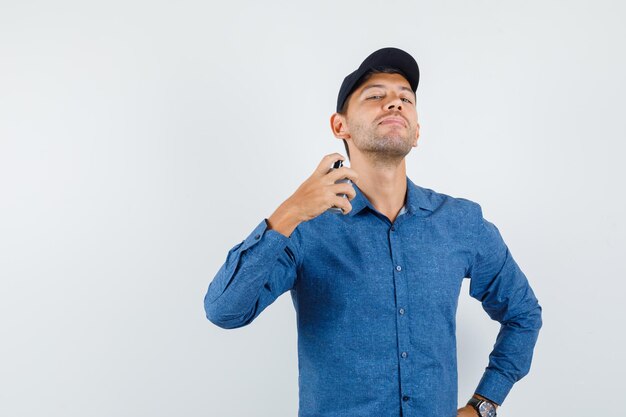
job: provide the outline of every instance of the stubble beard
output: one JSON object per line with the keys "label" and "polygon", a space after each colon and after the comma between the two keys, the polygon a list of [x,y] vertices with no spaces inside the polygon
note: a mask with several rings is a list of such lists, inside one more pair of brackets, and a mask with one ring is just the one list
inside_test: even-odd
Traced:
{"label": "stubble beard", "polygon": [[[369,159],[376,165],[397,166],[412,149],[412,142],[410,138],[414,137],[416,133],[415,128],[409,128],[405,135],[397,128],[390,128],[379,125],[369,128],[360,124],[351,126],[353,144]],[[384,133],[379,132],[384,129],[388,131]]]}

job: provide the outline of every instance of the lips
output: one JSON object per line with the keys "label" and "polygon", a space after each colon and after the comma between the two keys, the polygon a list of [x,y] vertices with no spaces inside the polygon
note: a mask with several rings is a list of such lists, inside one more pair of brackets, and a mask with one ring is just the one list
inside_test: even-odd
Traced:
{"label": "lips", "polygon": [[392,117],[388,117],[382,120],[379,124],[398,124],[402,126],[406,126],[405,120],[404,119],[399,117],[395,117],[391,116]]}

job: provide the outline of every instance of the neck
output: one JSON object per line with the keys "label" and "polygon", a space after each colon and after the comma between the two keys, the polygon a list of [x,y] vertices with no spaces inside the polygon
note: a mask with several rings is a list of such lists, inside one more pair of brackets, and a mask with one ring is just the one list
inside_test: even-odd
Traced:
{"label": "neck", "polygon": [[394,221],[405,202],[407,187],[405,158],[395,162],[381,163],[373,163],[367,160],[361,155],[351,155],[350,167],[356,171],[359,175],[358,187],[377,210],[389,218],[392,223]]}

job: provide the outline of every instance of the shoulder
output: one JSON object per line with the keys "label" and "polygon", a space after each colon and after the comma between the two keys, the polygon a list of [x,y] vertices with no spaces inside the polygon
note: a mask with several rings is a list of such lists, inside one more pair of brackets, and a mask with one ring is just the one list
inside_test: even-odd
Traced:
{"label": "shoulder", "polygon": [[432,202],[434,209],[430,216],[433,218],[433,223],[438,224],[446,228],[448,232],[455,231],[454,237],[475,250],[479,247],[484,246],[486,242],[499,242],[497,227],[484,218],[482,206],[477,202],[466,197],[456,196],[432,190],[428,188],[420,187],[429,200]]}
{"label": "shoulder", "polygon": [[465,197],[457,196],[434,190],[430,188],[420,186],[413,184],[416,189],[423,197],[426,203],[434,213],[441,212],[441,214],[450,214],[475,221],[482,218],[482,206],[477,202]]}

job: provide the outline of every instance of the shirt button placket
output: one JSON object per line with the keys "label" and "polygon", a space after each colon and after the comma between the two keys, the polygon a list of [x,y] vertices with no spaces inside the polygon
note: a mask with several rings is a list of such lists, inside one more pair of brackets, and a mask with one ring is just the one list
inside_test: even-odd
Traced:
{"label": "shirt button placket", "polygon": [[391,259],[393,263],[393,277],[395,284],[395,300],[398,313],[396,317],[396,321],[399,362],[400,383],[399,387],[403,404],[408,402],[411,394],[408,390],[411,385],[410,368],[407,363],[408,359],[408,349],[410,350],[408,329],[409,325],[408,318],[405,314],[408,301],[407,286],[407,275],[401,263],[405,256],[402,251],[403,246],[398,243],[398,228],[392,225],[389,230],[389,240],[391,252]]}

